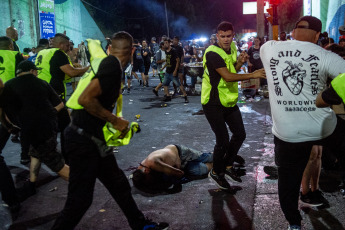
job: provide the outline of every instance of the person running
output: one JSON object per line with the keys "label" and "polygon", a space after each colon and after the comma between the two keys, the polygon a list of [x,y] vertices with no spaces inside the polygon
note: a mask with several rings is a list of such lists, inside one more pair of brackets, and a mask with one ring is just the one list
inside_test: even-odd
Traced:
{"label": "person running", "polygon": [[122,210],[128,221],[131,228],[135,230],[150,229],[167,229],[168,224],[159,224],[153,223],[144,217],[143,213],[139,210],[132,196],[130,185],[124,173],[119,167],[112,151],[110,153],[105,151],[106,145],[103,133],[103,128],[106,122],[110,122],[114,128],[120,131],[124,136],[129,130],[128,121],[112,113],[121,89],[122,67],[127,65],[131,58],[133,40],[131,35],[126,32],[118,32],[112,36],[110,48],[110,55],[103,59],[99,65],[98,71],[86,88],[82,92],[78,92],[78,87],[75,93],[80,93],[80,96],[71,104],[77,104],[83,107],[83,109],[73,109],[71,114],[72,118],[72,123],[66,128],[66,151],[69,157],[71,167],[67,201],[64,208],[52,227],[53,230],[67,230],[74,229],[90,206],[92,202],[95,184],[97,178],[101,181]]}

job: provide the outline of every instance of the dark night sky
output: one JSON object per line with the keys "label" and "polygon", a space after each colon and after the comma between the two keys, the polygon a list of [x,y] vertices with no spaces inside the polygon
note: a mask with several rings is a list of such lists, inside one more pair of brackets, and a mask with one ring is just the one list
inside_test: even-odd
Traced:
{"label": "dark night sky", "polygon": [[[183,39],[189,39],[193,33],[198,36],[203,35],[207,37],[214,32],[217,25],[224,20],[232,22],[235,28],[235,32],[239,33],[244,29],[256,29],[256,15],[242,15],[242,10],[243,0],[166,0],[167,3],[170,37],[179,36]],[[125,30],[132,34],[134,38],[140,39],[145,38],[150,38],[153,36],[159,37],[164,34],[167,34],[164,5],[164,0],[122,0],[110,1],[84,0],[87,2],[109,13],[109,15],[84,3],[89,10],[104,33],[107,37],[113,32],[120,30]]]}

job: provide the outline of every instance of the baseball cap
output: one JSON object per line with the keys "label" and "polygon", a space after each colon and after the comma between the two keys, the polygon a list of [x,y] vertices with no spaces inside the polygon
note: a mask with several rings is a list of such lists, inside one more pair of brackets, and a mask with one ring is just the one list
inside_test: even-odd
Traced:
{"label": "baseball cap", "polygon": [[36,66],[33,62],[26,60],[21,62],[18,65],[17,69],[16,74],[19,74],[23,72],[27,72],[31,70],[40,70],[43,68],[37,67]]}
{"label": "baseball cap", "polygon": [[[298,28],[302,28],[309,29],[313,30],[317,32],[321,32],[322,26],[322,22],[318,18],[311,16],[303,16],[296,22],[295,29]],[[308,22],[308,26],[298,26],[298,25],[301,21],[305,21]]]}
{"label": "baseball cap", "polygon": [[340,26],[339,29],[338,27],[339,31],[345,32],[345,25]]}

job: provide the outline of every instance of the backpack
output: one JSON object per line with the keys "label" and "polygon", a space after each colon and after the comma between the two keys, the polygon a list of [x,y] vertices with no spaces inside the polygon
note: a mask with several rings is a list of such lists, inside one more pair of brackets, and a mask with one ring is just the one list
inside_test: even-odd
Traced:
{"label": "backpack", "polygon": [[143,49],[139,46],[134,47],[136,48],[134,54],[135,59],[138,60],[142,60],[143,59],[141,51]]}

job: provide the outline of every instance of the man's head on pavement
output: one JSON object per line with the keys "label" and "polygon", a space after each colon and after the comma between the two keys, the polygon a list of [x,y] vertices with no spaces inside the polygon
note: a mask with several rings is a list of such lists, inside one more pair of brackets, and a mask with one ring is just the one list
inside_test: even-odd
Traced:
{"label": "man's head on pavement", "polygon": [[228,51],[230,50],[231,44],[234,36],[234,32],[233,25],[229,22],[224,21],[220,23],[217,28],[217,32],[216,37],[217,35],[218,44],[223,50]]}
{"label": "man's head on pavement", "polygon": [[53,43],[53,47],[56,48],[57,48],[67,53],[69,51],[70,45],[70,41],[69,37],[64,34],[60,33],[57,33],[54,38]]}
{"label": "man's head on pavement", "polygon": [[0,36],[0,50],[12,50],[14,49],[13,45],[13,41],[11,40],[12,39],[6,36],[2,36],[1,38]]}
{"label": "man's head on pavement", "polygon": [[7,28],[6,31],[6,36],[14,40],[15,41],[19,40],[18,39],[18,34],[17,29],[11,26]]}
{"label": "man's head on pavement", "polygon": [[167,189],[173,184],[167,179],[169,178],[162,173],[163,172],[159,172],[143,167],[140,169],[138,169],[133,172],[133,176],[132,180],[135,187],[142,191],[151,193],[154,192],[162,191]]}
{"label": "man's head on pavement", "polygon": [[26,60],[21,62],[18,65],[16,73],[17,77],[28,74],[32,74],[37,77],[38,73],[37,71],[43,69],[41,68],[36,66],[33,62]]}
{"label": "man's head on pavement", "polygon": [[300,41],[304,41],[308,42],[315,43],[317,42],[322,28],[322,23],[318,18],[311,16],[304,16],[299,19],[296,24],[292,34],[295,39]]}
{"label": "man's head on pavement", "polygon": [[133,44],[133,40],[132,36],[128,33],[124,31],[121,31],[114,34],[113,35],[111,39],[111,43],[110,54],[118,58],[123,66],[126,66],[127,64],[130,60],[132,54]]}

